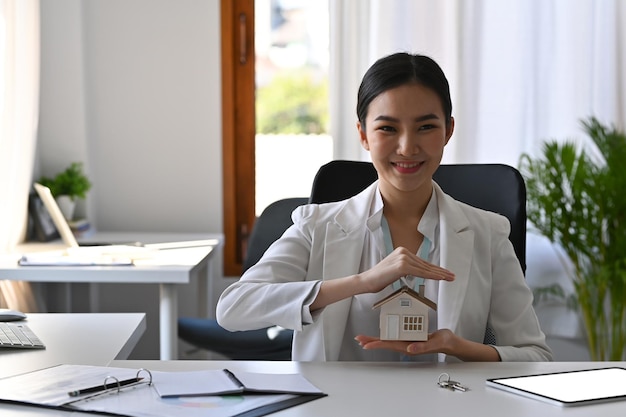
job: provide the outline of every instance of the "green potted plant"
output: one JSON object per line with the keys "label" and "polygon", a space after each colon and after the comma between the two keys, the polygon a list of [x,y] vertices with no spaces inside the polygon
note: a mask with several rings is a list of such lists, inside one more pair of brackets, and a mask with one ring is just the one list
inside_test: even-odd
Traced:
{"label": "green potted plant", "polygon": [[626,189],[626,135],[615,128],[603,125],[596,118],[592,117],[581,122],[591,141],[589,146],[577,146],[571,141],[563,142],[549,141],[544,144],[542,156],[534,158],[527,154],[521,155],[519,168],[526,181],[527,191],[527,212],[530,223],[553,243],[560,245],[570,262],[567,270],[574,284],[574,296],[580,309],[592,360],[605,360],[620,361],[626,359]]}
{"label": "green potted plant", "polygon": [[39,181],[39,183],[48,187],[59,205],[61,210],[68,221],[72,219],[76,199],[84,199],[87,193],[90,189],[92,185],[90,181],[83,171],[82,163],[74,162],[63,171],[59,172],[54,178],[42,177]]}

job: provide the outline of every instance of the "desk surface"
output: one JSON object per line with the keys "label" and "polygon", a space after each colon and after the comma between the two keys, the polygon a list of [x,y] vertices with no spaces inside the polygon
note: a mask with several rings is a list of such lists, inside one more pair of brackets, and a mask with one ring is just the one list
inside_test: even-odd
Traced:
{"label": "desk surface", "polygon": [[[322,363],[221,361],[114,361],[109,365],[116,367],[145,368],[153,370],[180,371],[207,369],[224,369],[279,373],[300,372],[326,393],[326,397],[270,415],[275,417],[288,416],[307,417],[351,415],[364,417],[394,415],[424,415],[429,417],[472,416],[488,417],[497,416],[518,417],[541,416],[578,417],[594,415],[606,417],[623,417],[626,409],[626,402],[619,402],[564,408],[490,388],[485,386],[485,379],[493,377],[617,366],[626,366],[626,362],[487,363],[459,363],[455,364],[409,363],[330,362]],[[62,415],[71,415],[28,407],[0,404],[0,414],[12,417]],[[466,392],[455,392],[440,388],[435,384],[442,371],[471,388]]]}
{"label": "desk surface", "polygon": [[83,364],[106,366],[114,359],[126,359],[146,329],[145,313],[87,313],[83,314],[77,313],[72,314],[58,313],[29,313],[25,322],[46,345],[46,349],[16,349],[0,348],[0,378],[64,363]]}
{"label": "desk surface", "polygon": [[[430,417],[471,416],[487,417],[492,416],[522,417],[535,416],[547,417],[551,416],[572,417],[596,415],[605,417],[626,415],[626,402],[620,402],[563,408],[488,387],[484,384],[487,378],[547,372],[616,366],[626,366],[626,362],[614,363],[570,362],[534,363],[467,363],[445,364],[341,362],[308,363],[284,362],[197,361],[175,361],[167,362],[145,361],[113,361],[112,366],[178,371],[182,370],[217,369],[245,370],[255,372],[300,372],[329,396],[271,415],[276,416],[383,416],[390,415],[409,416],[422,415]],[[436,383],[441,372],[448,372],[453,379],[466,385],[471,389],[466,392],[455,392],[440,388]]]}

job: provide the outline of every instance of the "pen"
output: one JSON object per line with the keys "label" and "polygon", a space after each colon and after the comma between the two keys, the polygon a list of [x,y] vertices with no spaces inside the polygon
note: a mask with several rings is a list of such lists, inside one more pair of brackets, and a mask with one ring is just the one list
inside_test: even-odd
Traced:
{"label": "pen", "polygon": [[123,380],[118,382],[114,382],[77,390],[68,392],[68,395],[73,397],[89,393],[93,393],[103,391],[128,385],[141,381],[144,378],[135,378],[137,377],[126,380]]}

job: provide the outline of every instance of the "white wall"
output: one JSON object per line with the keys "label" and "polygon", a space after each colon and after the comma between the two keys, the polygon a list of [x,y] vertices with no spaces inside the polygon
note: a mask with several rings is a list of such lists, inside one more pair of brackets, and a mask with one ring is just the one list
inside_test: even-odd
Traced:
{"label": "white wall", "polygon": [[219,0],[44,0],[41,5],[42,39],[41,99],[38,152],[39,170],[35,175],[53,175],[73,161],[82,161],[94,185],[87,198],[85,209],[90,220],[100,230],[123,230],[181,232],[222,232],[220,43]]}
{"label": "white wall", "polygon": [[[79,214],[85,214],[97,229],[110,231],[222,233],[222,199],[220,29],[219,0],[41,0],[41,89],[37,160],[34,177],[54,175],[74,161],[82,161],[93,184],[86,201],[77,207]],[[149,327],[131,357],[139,359],[158,359],[158,287],[145,285],[100,285],[72,284],[72,311],[145,311]],[[58,311],[57,296],[68,288],[48,284],[45,290],[49,311]],[[190,286],[180,291],[180,311],[187,311],[194,289]],[[214,291],[220,292],[226,281],[218,278]],[[222,261],[219,257],[213,271],[220,275]]]}

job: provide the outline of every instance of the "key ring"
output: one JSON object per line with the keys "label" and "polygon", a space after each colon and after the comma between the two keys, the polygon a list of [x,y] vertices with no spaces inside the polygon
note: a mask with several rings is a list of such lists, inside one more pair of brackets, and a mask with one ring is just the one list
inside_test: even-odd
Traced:
{"label": "key ring", "polygon": [[[441,387],[445,387],[449,386],[450,379],[450,375],[449,374],[444,372],[439,375],[437,384]],[[447,379],[443,380],[441,379],[445,377]]]}
{"label": "key ring", "polygon": [[439,387],[449,389],[455,391],[460,391],[464,392],[468,390],[468,387],[463,385],[457,381],[451,380],[449,374],[444,372],[440,374],[437,383]]}

